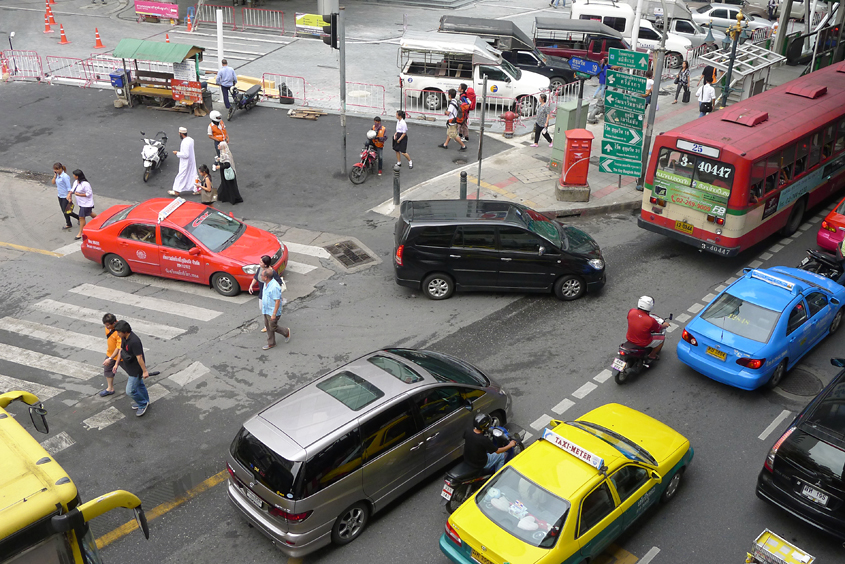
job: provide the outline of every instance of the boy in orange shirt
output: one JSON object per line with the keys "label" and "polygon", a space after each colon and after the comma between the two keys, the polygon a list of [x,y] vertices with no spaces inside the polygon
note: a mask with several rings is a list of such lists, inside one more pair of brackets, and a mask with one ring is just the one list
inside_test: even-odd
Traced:
{"label": "boy in orange shirt", "polygon": [[105,329],[105,333],[107,340],[107,358],[103,361],[104,371],[104,375],[107,381],[107,389],[103,390],[98,394],[102,397],[106,397],[114,394],[115,392],[113,385],[114,379],[114,373],[113,369],[116,361],[115,359],[120,350],[121,340],[119,335],[115,329],[115,325],[117,321],[115,314],[107,313],[102,319]]}

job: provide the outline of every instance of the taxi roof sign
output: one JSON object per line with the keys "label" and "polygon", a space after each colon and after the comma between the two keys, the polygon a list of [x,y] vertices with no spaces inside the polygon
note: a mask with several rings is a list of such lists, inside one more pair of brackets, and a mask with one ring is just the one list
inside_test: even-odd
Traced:
{"label": "taxi roof sign", "polygon": [[787,290],[791,292],[796,288],[796,284],[768,274],[764,272],[756,270],[751,271],[751,278],[757,279],[767,283]]}
{"label": "taxi roof sign", "polygon": [[183,197],[177,197],[158,213],[158,223],[165,219],[174,211],[186,201]]}
{"label": "taxi roof sign", "polygon": [[558,447],[562,450],[594,467],[598,470],[602,469],[604,465],[603,459],[561,436],[547,428],[543,432],[543,439]]}

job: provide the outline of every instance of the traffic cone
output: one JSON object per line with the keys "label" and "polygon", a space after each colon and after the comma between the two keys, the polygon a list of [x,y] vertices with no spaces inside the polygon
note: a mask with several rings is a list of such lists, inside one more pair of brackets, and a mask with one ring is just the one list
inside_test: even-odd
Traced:
{"label": "traffic cone", "polygon": [[51,25],[57,25],[52,12],[48,4],[47,8],[47,12],[46,12],[49,17],[49,21]]}
{"label": "traffic cone", "polygon": [[96,42],[94,48],[97,49],[101,49],[106,47],[104,46],[102,42],[98,31],[98,28],[95,27],[95,32]]}
{"label": "traffic cone", "polygon": [[63,24],[60,24],[60,33],[61,33],[59,45],[63,45],[72,43],[67,39],[63,27]]}
{"label": "traffic cone", "polygon": [[47,0],[49,4],[55,4],[55,0]]}
{"label": "traffic cone", "polygon": [[166,43],[170,43],[169,34],[166,33]]}
{"label": "traffic cone", "polygon": [[187,30],[188,32],[192,32],[192,25],[190,16],[187,16]]}
{"label": "traffic cone", "polygon": [[0,78],[4,83],[8,80],[10,75],[8,67],[5,59],[0,58]]}
{"label": "traffic cone", "polygon": [[45,16],[45,28],[44,32],[45,34],[50,33],[54,33],[54,31],[50,28],[50,24],[48,15],[46,13]]}

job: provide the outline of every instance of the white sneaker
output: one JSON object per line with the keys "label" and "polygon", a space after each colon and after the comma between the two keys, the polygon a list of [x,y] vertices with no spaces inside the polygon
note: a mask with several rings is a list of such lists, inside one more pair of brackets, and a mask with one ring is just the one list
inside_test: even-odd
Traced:
{"label": "white sneaker", "polygon": [[413,169],[413,165],[412,161],[409,160],[409,169]]}

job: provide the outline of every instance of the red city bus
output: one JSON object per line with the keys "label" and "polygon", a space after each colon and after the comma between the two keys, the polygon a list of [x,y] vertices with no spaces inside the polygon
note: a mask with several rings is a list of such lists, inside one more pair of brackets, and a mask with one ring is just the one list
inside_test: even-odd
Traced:
{"label": "red city bus", "polygon": [[800,227],[805,211],[845,186],[845,62],[840,62],[743,101],[657,136],[647,171],[639,226],[722,256],[733,256],[778,231],[789,236]]}

